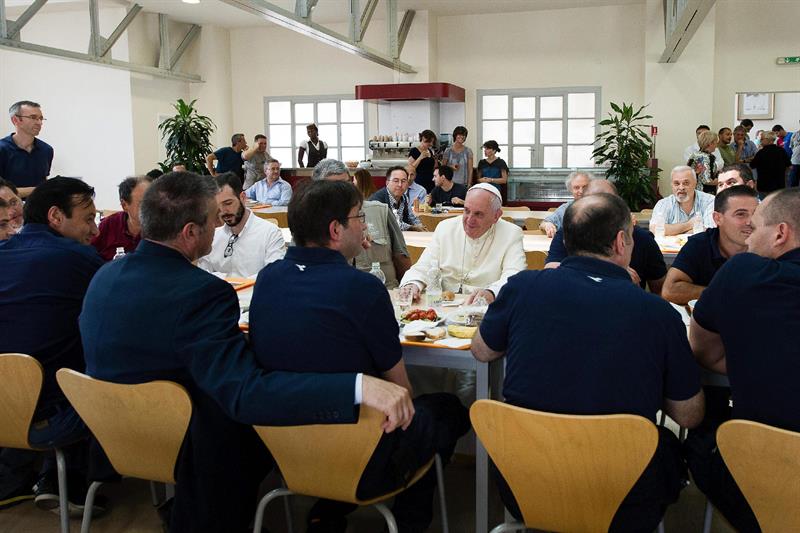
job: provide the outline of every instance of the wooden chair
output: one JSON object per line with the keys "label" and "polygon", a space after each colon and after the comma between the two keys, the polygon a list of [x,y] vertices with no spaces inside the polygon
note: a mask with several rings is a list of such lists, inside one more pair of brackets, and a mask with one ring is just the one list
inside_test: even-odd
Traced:
{"label": "wooden chair", "polygon": [[278,219],[274,218],[262,218],[265,220],[275,225],[280,227]]}
{"label": "wooden chair", "polygon": [[[361,405],[358,423],[354,424],[292,426],[288,427],[254,426],[257,432],[276,461],[286,486],[271,491],[262,498],[257,509],[253,532],[261,533],[264,510],[269,502],[278,497],[299,494],[362,505],[374,505],[386,520],[390,533],[397,533],[397,527],[391,511],[381,502],[401,492],[405,487],[369,500],[358,500],[356,493],[361,476],[383,433],[381,425],[385,417],[380,411]],[[437,455],[415,473],[408,486],[417,482],[435,462],[436,468],[442,517],[443,530],[447,533],[448,528],[441,461]]]}
{"label": "wooden chair", "polygon": [[501,219],[511,223],[514,224],[516,223],[514,218],[510,216],[501,216]]}
{"label": "wooden chair", "polygon": [[424,213],[419,213],[418,217],[420,221],[427,229],[429,231],[434,232],[439,223],[440,223],[448,218],[452,218],[459,215],[454,214],[450,217],[435,216],[430,214]]}
{"label": "wooden chair", "polygon": [[411,265],[416,264],[424,251],[426,247],[422,247],[407,245],[407,249],[411,260]]}
{"label": "wooden chair", "polygon": [[[169,381],[156,381],[139,384],[118,384],[95,379],[70,369],[60,369],[57,373],[57,381],[72,405],[90,429],[104,450],[115,470],[121,475],[165,483],[175,484],[174,469],[191,416],[192,408],[190,397],[184,387]],[[90,524],[95,493],[102,482],[93,482],[87,494],[81,532],[88,533]]]}
{"label": "wooden chair", "polygon": [[524,521],[500,524],[491,533],[529,528],[550,531],[591,532],[607,531],[618,508],[653,456],[658,442],[658,430],[650,420],[634,415],[579,416],[548,413],[525,409],[492,400],[477,400],[469,410],[474,429],[511,489],[519,505]]}
{"label": "wooden chair", "polygon": [[[42,386],[43,378],[43,370],[39,361],[28,355],[17,353],[2,353],[0,357],[0,447],[34,450],[42,450],[29,445],[28,436]],[[60,527],[61,533],[69,533],[69,510],[65,458],[60,449],[54,449],[56,458],[59,495],[59,507]]]}
{"label": "wooden chair", "polygon": [[543,218],[530,217],[525,219],[525,229],[533,231],[534,230],[539,230],[539,225],[543,222]]}
{"label": "wooden chair", "polygon": [[527,206],[503,206],[503,211],[530,211],[530,208]]}
{"label": "wooden chair", "polygon": [[557,207],[551,207],[546,210],[549,212],[554,212],[559,208]]}
{"label": "wooden chair", "polygon": [[751,507],[762,530],[766,532],[800,531],[800,451],[800,433],[788,431],[752,421],[732,420],[720,425],[717,434],[717,444],[724,460],[737,484]]}
{"label": "wooden chair", "polygon": [[540,251],[526,251],[525,253],[528,270],[540,270],[544,269],[547,253]]}
{"label": "wooden chair", "polygon": [[253,213],[260,218],[267,220],[274,220],[280,228],[288,228],[288,217],[286,212],[260,212],[254,211]]}

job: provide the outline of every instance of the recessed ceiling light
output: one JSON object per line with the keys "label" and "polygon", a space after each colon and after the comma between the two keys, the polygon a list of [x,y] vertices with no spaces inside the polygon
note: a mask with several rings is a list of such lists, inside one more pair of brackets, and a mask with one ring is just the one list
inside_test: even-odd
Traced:
{"label": "recessed ceiling light", "polygon": [[182,3],[193,4],[199,4],[200,2],[200,0],[181,0],[184,2]]}

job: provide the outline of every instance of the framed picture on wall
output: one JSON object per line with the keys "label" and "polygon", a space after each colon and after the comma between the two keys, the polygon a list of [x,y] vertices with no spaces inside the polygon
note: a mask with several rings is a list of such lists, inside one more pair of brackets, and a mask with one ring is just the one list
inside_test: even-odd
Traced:
{"label": "framed picture on wall", "polygon": [[750,119],[756,120],[763,119],[769,120],[774,118],[774,93],[737,93],[737,120]]}

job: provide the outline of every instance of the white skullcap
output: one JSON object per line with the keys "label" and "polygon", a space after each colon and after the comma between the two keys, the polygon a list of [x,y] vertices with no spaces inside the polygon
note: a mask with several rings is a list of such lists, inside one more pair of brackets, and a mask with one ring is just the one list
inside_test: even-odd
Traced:
{"label": "white skullcap", "polygon": [[502,201],[502,196],[499,190],[494,186],[490,184],[486,183],[479,183],[469,188],[468,192],[472,190],[479,189],[485,190],[490,192],[496,196]]}

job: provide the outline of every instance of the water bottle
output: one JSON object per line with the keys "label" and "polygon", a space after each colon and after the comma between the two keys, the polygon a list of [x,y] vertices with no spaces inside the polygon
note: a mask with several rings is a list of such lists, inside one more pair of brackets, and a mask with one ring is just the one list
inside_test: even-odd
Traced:
{"label": "water bottle", "polygon": [[696,214],[693,218],[693,234],[697,234],[701,233],[706,230],[705,229],[703,222],[700,216]]}
{"label": "water bottle", "polygon": [[371,269],[369,273],[374,276],[380,280],[382,284],[385,284],[386,280],[385,276],[383,272],[380,267],[380,262],[373,262],[371,265]]}
{"label": "water bottle", "polygon": [[439,306],[442,301],[442,293],[441,274],[438,262],[434,262],[428,271],[426,291],[427,305],[431,307]]}
{"label": "water bottle", "polygon": [[650,221],[649,227],[651,232],[653,233],[656,239],[663,239],[665,236],[665,222],[662,216],[660,215],[653,215]]}
{"label": "water bottle", "polygon": [[116,250],[114,257],[113,255],[113,260],[115,260],[123,257],[127,254],[126,253],[123,247],[117,247]]}

